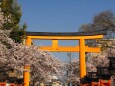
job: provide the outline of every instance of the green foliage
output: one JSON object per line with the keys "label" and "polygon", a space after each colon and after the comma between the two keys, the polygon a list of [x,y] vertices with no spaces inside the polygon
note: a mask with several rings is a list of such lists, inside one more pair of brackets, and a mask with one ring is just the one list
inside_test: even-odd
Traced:
{"label": "green foliage", "polygon": [[25,38],[25,31],[22,29],[17,29],[19,30],[15,29],[17,30],[13,29],[10,35],[10,36],[15,42],[22,43],[23,41],[24,36]]}
{"label": "green foliage", "polygon": [[0,29],[7,30],[11,30],[10,38],[11,37],[15,42],[17,42],[21,43],[23,38],[25,34],[25,31],[27,27],[26,22],[20,30],[20,25],[19,25],[22,14],[21,9],[22,8],[18,5],[17,0],[2,0],[1,3],[0,7],[1,7],[3,13],[4,19],[3,27]]}
{"label": "green foliage", "polygon": [[3,44],[9,49],[12,47],[11,44],[7,43],[7,41],[0,40],[2,44]]}
{"label": "green foliage", "polygon": [[[18,24],[19,24],[22,13],[21,14],[20,5],[19,7],[17,3],[14,3],[14,0],[2,0],[1,7],[3,13],[4,19],[3,29],[9,29],[7,30],[12,29],[17,25]],[[19,29],[18,27],[17,29]]]}
{"label": "green foliage", "polygon": [[27,24],[25,22],[22,28],[24,30],[26,30],[27,26]]}

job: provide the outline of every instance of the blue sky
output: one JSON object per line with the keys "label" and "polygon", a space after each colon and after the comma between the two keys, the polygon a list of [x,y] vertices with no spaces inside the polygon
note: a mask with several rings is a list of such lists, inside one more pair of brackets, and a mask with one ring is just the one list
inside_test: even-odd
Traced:
{"label": "blue sky", "polygon": [[115,0],[18,0],[18,1],[22,8],[22,16],[21,23],[22,23],[26,22],[28,26],[27,31],[45,32],[76,32],[80,26],[81,25],[83,24],[92,22],[92,17],[99,13],[106,10],[110,10],[114,12],[112,13],[115,13]]}

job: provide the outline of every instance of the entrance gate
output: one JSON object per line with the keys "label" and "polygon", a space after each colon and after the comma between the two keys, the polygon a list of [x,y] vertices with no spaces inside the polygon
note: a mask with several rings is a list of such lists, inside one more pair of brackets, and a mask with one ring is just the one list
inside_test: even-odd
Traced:
{"label": "entrance gate", "polygon": [[[29,46],[31,45],[33,39],[44,40],[50,40],[52,41],[52,45],[50,46],[40,46],[40,49],[43,50],[49,51],[52,52],[79,52],[80,69],[80,78],[82,79],[86,74],[86,68],[85,53],[88,52],[100,52],[100,48],[96,47],[89,47],[85,45],[85,40],[94,39],[98,39],[103,38],[103,34],[102,36],[103,33],[98,34],[96,33],[86,33],[76,32],[68,33],[70,32],[66,33],[68,32],[63,33],[59,33],[45,32],[27,32],[27,34],[26,45]],[[79,45],[77,46],[78,45],[74,46],[59,46],[58,43],[59,40],[79,40]],[[23,85],[26,86],[30,86],[28,85]],[[27,82],[26,80],[25,84]]]}

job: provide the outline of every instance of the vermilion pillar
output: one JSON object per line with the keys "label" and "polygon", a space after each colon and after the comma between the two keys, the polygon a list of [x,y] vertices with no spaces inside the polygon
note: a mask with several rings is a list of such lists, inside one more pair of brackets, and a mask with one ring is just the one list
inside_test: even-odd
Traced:
{"label": "vermilion pillar", "polygon": [[27,37],[26,41],[26,45],[29,46],[31,45],[32,39],[28,37]]}
{"label": "vermilion pillar", "polygon": [[[24,86],[29,86],[30,78],[30,66],[28,65],[29,66],[25,65],[24,68],[25,72],[24,70]],[[32,39],[28,37],[27,37],[26,41],[26,45],[29,46],[31,45]]]}
{"label": "vermilion pillar", "polygon": [[24,67],[24,86],[29,86],[30,78],[30,67],[31,66],[27,65],[25,66]]}
{"label": "vermilion pillar", "polygon": [[86,74],[86,65],[85,61],[86,63],[85,58],[85,41],[82,37],[79,41],[79,52],[80,58],[79,56],[80,66],[80,78],[83,78]]}

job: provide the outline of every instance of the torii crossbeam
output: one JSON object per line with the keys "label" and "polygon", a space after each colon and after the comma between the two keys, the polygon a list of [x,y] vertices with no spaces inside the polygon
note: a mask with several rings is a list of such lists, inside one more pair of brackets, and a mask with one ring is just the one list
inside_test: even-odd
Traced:
{"label": "torii crossbeam", "polygon": [[[44,40],[50,40],[52,41],[52,45],[50,46],[40,46],[40,49],[43,50],[54,52],[77,52],[81,53],[78,55],[80,55],[79,59],[80,63],[80,78],[83,78],[86,74],[86,68],[85,53],[88,52],[100,52],[100,48],[98,47],[89,47],[85,45],[85,40],[90,39],[99,39],[103,38],[103,34],[105,34],[105,32],[97,32],[99,33],[95,32],[91,33],[79,32],[65,32],[61,33],[57,32],[58,33],[50,32],[27,32],[26,35],[27,35],[26,44],[28,46],[30,46],[32,42],[33,39]],[[77,46],[59,46],[58,44],[58,40],[79,40],[79,46],[75,45]]]}

